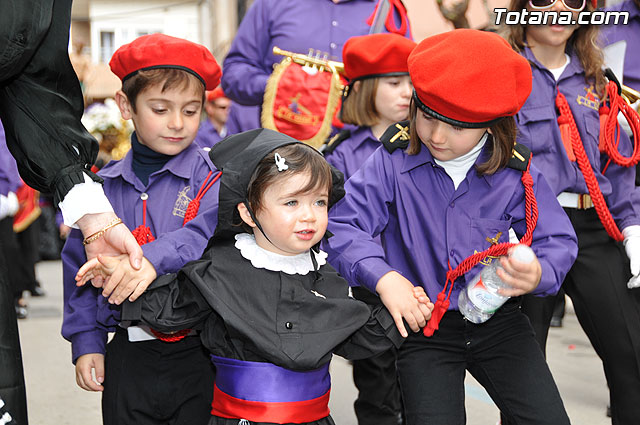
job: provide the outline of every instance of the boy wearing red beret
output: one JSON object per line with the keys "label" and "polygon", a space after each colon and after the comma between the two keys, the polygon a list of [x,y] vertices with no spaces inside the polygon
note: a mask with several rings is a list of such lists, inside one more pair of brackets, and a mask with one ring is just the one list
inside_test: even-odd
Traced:
{"label": "boy wearing red beret", "polygon": [[[424,331],[410,335],[399,350],[397,365],[407,424],[451,425],[465,423],[464,386],[465,374],[468,370],[487,391],[505,416],[514,423],[559,425],[569,423],[560,395],[528,321],[519,308],[521,294],[555,294],[577,255],[577,241],[568,219],[540,172],[529,164],[531,154],[516,143],[514,115],[525,102],[533,84],[529,64],[496,34],[470,30],[456,30],[424,39],[409,55],[408,68],[414,86],[409,127],[392,125],[382,138],[384,148],[378,149],[345,184],[346,197],[330,211],[328,230],[332,235],[324,246],[330,262],[347,280],[376,292],[404,332],[403,318],[412,326],[423,319],[411,291],[421,285],[436,305]],[[458,297],[469,281],[495,260],[503,267],[496,274],[509,286],[500,290],[501,295],[511,298],[486,321],[477,325],[459,312]],[[506,256],[517,241],[531,246],[537,258],[528,264]]]}
{"label": "boy wearing red beret", "polygon": [[227,124],[231,104],[231,100],[227,98],[221,87],[218,87],[211,91],[207,91],[206,96],[206,100],[204,106],[206,117],[201,123],[195,141],[201,148],[210,148],[218,142],[234,132],[229,131]]}
{"label": "boy wearing red beret", "polygon": [[[105,282],[96,277],[92,285],[76,286],[76,279],[85,282],[93,277],[90,271],[78,270],[86,261],[83,245],[92,242],[91,236],[84,240],[78,231],[71,231],[63,252],[65,306],[62,333],[72,344],[72,359],[76,366],[76,379],[79,386],[88,391],[103,391],[102,406],[104,424],[184,424],[207,423],[213,392],[214,371],[195,331],[189,330],[168,336],[136,323],[121,322],[120,303],[137,298],[158,275],[175,272],[188,262],[199,258],[215,228],[217,221],[218,186],[214,181],[218,172],[206,153],[193,142],[197,132],[206,88],[213,89],[220,83],[221,70],[211,54],[204,46],[158,33],[141,37],[117,50],[110,62],[111,69],[124,83],[115,97],[124,119],[132,119],[135,129],[131,139],[132,149],[122,160],[109,163],[99,173],[104,180],[104,190],[120,220],[132,230],[144,252],[142,268],[136,271],[125,261],[120,262],[116,276]],[[116,333],[107,345],[107,334]]]}

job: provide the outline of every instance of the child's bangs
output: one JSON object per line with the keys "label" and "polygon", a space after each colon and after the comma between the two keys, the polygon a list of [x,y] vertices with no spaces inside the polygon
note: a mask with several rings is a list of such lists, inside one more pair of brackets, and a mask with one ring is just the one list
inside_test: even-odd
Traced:
{"label": "child's bangs", "polygon": [[295,171],[295,173],[305,172],[309,174],[309,178],[306,185],[300,189],[298,193],[303,194],[310,193],[314,191],[319,191],[326,190],[328,195],[330,195],[332,184],[332,180],[330,168],[328,164],[320,155],[312,152],[306,167],[302,167]]}

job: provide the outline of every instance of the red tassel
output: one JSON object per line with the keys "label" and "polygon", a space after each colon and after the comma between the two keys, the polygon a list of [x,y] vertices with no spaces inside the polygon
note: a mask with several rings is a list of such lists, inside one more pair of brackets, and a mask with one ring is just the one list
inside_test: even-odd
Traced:
{"label": "red tassel", "polygon": [[561,114],[557,119],[564,148],[568,158],[571,162],[575,162],[576,158],[573,149],[571,139],[571,131],[570,122],[569,118]]}
{"label": "red tassel", "polygon": [[444,292],[438,294],[436,303],[434,304],[434,308],[432,312],[431,317],[423,331],[424,336],[429,337],[433,335],[436,330],[438,330],[441,319],[448,309],[450,303],[446,296]]}
{"label": "red tassel", "polygon": [[610,110],[609,106],[604,105],[599,108],[599,119],[601,132],[600,130],[599,135],[599,152],[605,152],[606,150],[607,137],[606,136],[607,132],[605,131],[606,125],[608,118]]}
{"label": "red tassel", "polygon": [[149,227],[141,225],[132,231],[132,233],[139,245],[143,245],[147,243],[156,240],[152,233]]}
{"label": "red tassel", "polygon": [[183,226],[187,224],[191,220],[196,217],[200,206],[200,201],[202,198],[212,186],[221,176],[223,172],[218,172],[210,182],[209,179],[212,174],[210,171],[207,177],[202,185],[195,198],[189,202],[184,218],[183,222]]}
{"label": "red tassel", "polygon": [[183,222],[183,226],[191,220],[196,217],[199,209],[200,204],[200,200],[196,198],[189,202],[184,218]]}

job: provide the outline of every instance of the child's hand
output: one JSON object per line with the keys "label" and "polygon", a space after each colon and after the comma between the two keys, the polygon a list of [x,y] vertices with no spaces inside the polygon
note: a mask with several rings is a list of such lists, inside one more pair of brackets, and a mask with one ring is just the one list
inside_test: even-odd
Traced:
{"label": "child's hand", "polygon": [[97,257],[91,259],[84,264],[78,271],[75,277],[77,287],[78,286],[82,286],[90,280],[94,287],[99,288],[103,287],[107,282],[110,277],[115,271],[120,261],[127,257],[126,253],[119,256],[102,256],[103,260],[102,264]]}
{"label": "child's hand", "polygon": [[504,270],[497,269],[498,276],[507,284],[512,288],[502,288],[498,291],[501,295],[511,297],[523,295],[532,292],[539,284],[542,272],[540,263],[536,257],[531,263],[524,263],[512,258],[503,256],[498,259]]}
{"label": "child's hand", "polygon": [[408,333],[404,326],[403,319],[407,321],[412,331],[416,332],[420,331],[420,328],[425,326],[426,322],[430,317],[433,306],[420,302],[414,294],[414,285],[408,280],[398,273],[393,271],[384,275],[378,282],[376,287],[376,291],[393,318],[400,333],[403,337],[407,337]]}
{"label": "child's hand", "polygon": [[413,293],[415,298],[422,304],[424,304],[429,310],[429,317],[426,317],[426,320],[429,320],[434,307],[434,305],[430,300],[426,294],[423,287],[417,286],[419,287],[414,287]]}
{"label": "child's hand", "polygon": [[157,276],[155,269],[151,263],[143,257],[141,268],[137,270],[132,267],[126,255],[122,255],[117,257],[111,257],[100,255],[97,258],[99,265],[93,263],[89,265],[94,268],[89,272],[85,273],[85,276],[97,273],[108,277],[104,286],[102,294],[105,297],[109,297],[109,302],[113,304],[120,304],[128,297],[131,302],[135,301],[147,288]]}
{"label": "child's hand", "polygon": [[[104,373],[104,354],[90,353],[79,357],[76,362],[76,382],[81,388],[87,391],[103,391]],[[92,371],[95,371],[95,379],[94,379]]]}

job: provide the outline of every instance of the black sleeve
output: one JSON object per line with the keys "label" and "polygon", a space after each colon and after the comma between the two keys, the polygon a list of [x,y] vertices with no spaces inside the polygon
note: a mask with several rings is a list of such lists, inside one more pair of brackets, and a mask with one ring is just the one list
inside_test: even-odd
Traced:
{"label": "black sleeve", "polygon": [[123,304],[122,311],[122,320],[141,321],[161,332],[169,332],[196,327],[211,314],[211,309],[201,294],[184,273],[164,275],[156,279],[144,294],[133,303],[128,301]]}
{"label": "black sleeve", "polygon": [[356,360],[371,357],[386,351],[394,347],[399,348],[404,340],[397,329],[394,321],[386,308],[382,305],[373,306],[368,322],[362,327],[352,334],[349,338],[334,349],[334,353],[349,360]]}
{"label": "black sleeve", "polygon": [[69,37],[71,0],[3,0],[0,16],[0,118],[5,128],[8,148],[16,159],[21,176],[27,184],[40,191],[54,194],[54,202],[59,203],[74,185],[84,181],[83,173],[88,174],[93,180],[101,182],[100,178],[88,171],[97,156],[98,144],[80,122],[84,107],[80,85],[71,65],[67,50]]}

